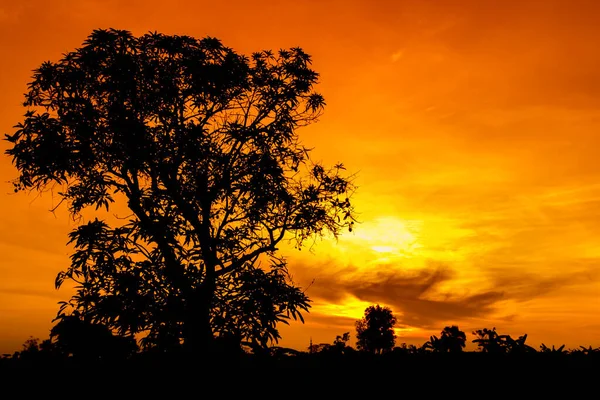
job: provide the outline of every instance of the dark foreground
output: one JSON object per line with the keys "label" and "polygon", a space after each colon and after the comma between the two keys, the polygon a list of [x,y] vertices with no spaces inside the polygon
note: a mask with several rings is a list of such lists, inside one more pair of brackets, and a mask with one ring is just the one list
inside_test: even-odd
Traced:
{"label": "dark foreground", "polygon": [[458,354],[445,353],[391,354],[375,355],[357,352],[349,355],[327,354],[312,354],[300,352],[294,355],[281,355],[259,356],[246,354],[234,355],[215,355],[204,357],[137,355],[128,359],[90,360],[67,358],[40,357],[28,359],[0,358],[0,367],[3,373],[42,370],[49,372],[53,370],[86,369],[109,369],[113,371],[142,370],[165,371],[175,372],[181,370],[213,368],[244,369],[313,369],[334,370],[340,372],[364,369],[399,371],[410,373],[430,373],[434,370],[450,372],[464,369],[471,376],[483,375],[493,371],[538,373],[557,371],[567,372],[588,371],[600,372],[600,352],[589,354],[563,354],[541,353],[509,354],[493,354],[478,352],[465,352]]}
{"label": "dark foreground", "polygon": [[600,379],[600,354],[492,354],[467,352],[462,354],[392,354],[377,356],[358,353],[346,355],[312,354],[302,353],[292,356],[226,356],[203,360],[189,357],[136,357],[127,360],[79,361],[74,359],[0,360],[0,375],[5,391],[10,394],[13,387],[21,388],[18,394],[25,399],[41,392],[51,398],[64,394],[87,398],[128,398],[169,399],[174,398],[265,399],[364,399],[393,398],[428,399],[438,397],[491,400],[495,399],[596,398]]}

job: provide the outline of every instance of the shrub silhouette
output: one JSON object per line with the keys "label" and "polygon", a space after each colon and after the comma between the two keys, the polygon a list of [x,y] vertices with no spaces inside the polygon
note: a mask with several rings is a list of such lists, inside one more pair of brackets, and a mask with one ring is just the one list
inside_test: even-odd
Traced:
{"label": "shrub silhouette", "polygon": [[109,328],[105,326],[93,323],[87,322],[75,315],[62,317],[51,330],[50,337],[53,343],[54,350],[59,354],[64,356],[87,360],[112,359],[124,359],[132,356],[137,350],[137,346],[135,340],[130,337],[122,337],[113,335]]}

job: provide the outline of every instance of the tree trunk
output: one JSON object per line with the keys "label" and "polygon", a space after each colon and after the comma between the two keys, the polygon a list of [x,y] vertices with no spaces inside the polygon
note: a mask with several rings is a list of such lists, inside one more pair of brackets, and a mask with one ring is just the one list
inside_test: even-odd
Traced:
{"label": "tree trunk", "polygon": [[206,281],[203,285],[196,289],[192,290],[190,296],[188,296],[183,330],[184,342],[184,348],[187,353],[196,356],[200,355],[203,356],[210,354],[213,347],[214,338],[210,318],[211,308],[215,290],[214,283]]}

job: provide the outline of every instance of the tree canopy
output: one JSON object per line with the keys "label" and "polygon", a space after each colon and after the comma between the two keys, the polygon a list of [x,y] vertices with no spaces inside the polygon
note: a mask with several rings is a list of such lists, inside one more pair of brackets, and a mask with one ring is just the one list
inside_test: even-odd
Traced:
{"label": "tree canopy", "polygon": [[364,317],[356,322],[357,338],[357,349],[377,354],[390,351],[394,348],[396,335],[393,329],[397,320],[389,307],[381,307],[378,303],[377,305],[367,307],[364,314]]}
{"label": "tree canopy", "polygon": [[14,182],[15,191],[56,190],[72,215],[79,216],[86,208],[111,210],[121,200],[131,213],[119,223],[96,219],[81,224],[69,234],[74,250],[70,266],[56,277],[57,288],[67,279],[77,282],[77,294],[62,306],[58,317],[75,314],[89,322],[104,324],[124,336],[144,334],[147,346],[176,346],[182,342],[191,350],[205,349],[215,335],[228,335],[260,345],[278,338],[275,323],[298,318],[309,308],[309,298],[290,280],[285,261],[276,250],[283,239],[293,240],[298,247],[314,235],[337,234],[353,227],[354,215],[350,200],[354,187],[342,164],[328,167],[311,160],[310,149],[301,144],[296,130],[317,120],[326,102],[314,89],[319,74],[311,69],[311,57],[300,48],[257,52],[246,58],[215,39],[149,33],[137,37],[125,30],[94,30],[81,47],[64,55],[58,62],[44,62],[35,72],[26,92],[24,120],[6,138],[12,146],[7,150],[20,174]]}
{"label": "tree canopy", "polygon": [[455,325],[451,326],[446,326],[441,332],[440,338],[434,335],[430,337],[430,340],[424,344],[424,348],[430,349],[435,352],[448,352],[455,353],[462,352],[464,347],[466,346],[466,334]]}

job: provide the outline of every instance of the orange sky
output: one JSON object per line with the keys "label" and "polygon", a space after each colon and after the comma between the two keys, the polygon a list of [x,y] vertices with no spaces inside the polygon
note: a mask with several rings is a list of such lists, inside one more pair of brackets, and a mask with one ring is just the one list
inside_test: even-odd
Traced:
{"label": "orange sky", "polygon": [[[222,1],[88,0],[22,1],[0,0],[0,133],[10,133],[24,111],[20,104],[33,68],[79,46],[93,29],[114,27],[142,34],[150,31],[197,36],[215,36],[241,53],[299,45],[312,56],[328,106],[320,122],[300,132],[306,146],[315,147],[314,156],[330,164],[342,160],[351,172],[358,172],[356,202],[362,224],[337,242],[318,242],[311,251],[287,251],[295,280],[306,286],[314,304],[305,324],[282,328],[284,346],[306,348],[308,341],[329,342],[345,331],[355,334],[353,323],[369,304],[378,302],[392,307],[399,320],[398,341],[421,344],[448,323],[458,324],[464,331],[495,326],[500,332],[514,335],[529,334],[528,344],[600,345],[600,159],[597,155],[600,127],[600,4],[594,1],[513,0],[283,1]],[[63,210],[50,214],[51,196],[12,195],[8,181],[17,175],[7,156],[0,157],[0,255],[0,353],[16,351],[29,335],[46,338],[59,301],[69,296],[68,290],[54,291],[54,277],[68,264],[67,233],[74,225]]]}

